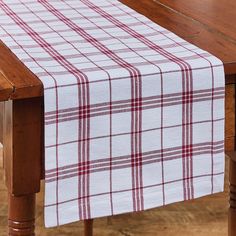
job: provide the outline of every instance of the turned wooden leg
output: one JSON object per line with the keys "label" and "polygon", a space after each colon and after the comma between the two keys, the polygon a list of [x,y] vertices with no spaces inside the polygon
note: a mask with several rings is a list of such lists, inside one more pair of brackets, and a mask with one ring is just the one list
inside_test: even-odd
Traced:
{"label": "turned wooden leg", "polygon": [[34,236],[35,222],[35,194],[28,195],[24,196],[16,197],[9,193],[8,198],[8,202],[9,206],[8,211],[8,228],[9,236]]}
{"label": "turned wooden leg", "polygon": [[85,220],[84,223],[84,236],[93,236],[93,219],[89,220]]}
{"label": "turned wooden leg", "polygon": [[4,164],[6,185],[8,190],[8,221],[9,235],[14,236],[34,236],[35,202],[35,194],[40,191],[40,182],[43,156],[42,151],[42,110],[42,101],[38,98],[33,98],[29,99],[10,101],[4,103],[3,123],[3,138]]}
{"label": "turned wooden leg", "polygon": [[232,156],[230,162],[230,200],[229,217],[228,222],[229,236],[236,236],[236,161],[232,159],[235,159],[234,156]]}

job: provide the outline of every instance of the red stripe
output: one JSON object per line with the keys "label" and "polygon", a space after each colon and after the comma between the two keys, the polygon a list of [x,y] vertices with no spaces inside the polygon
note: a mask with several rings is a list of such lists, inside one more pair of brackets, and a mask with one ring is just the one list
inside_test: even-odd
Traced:
{"label": "red stripe", "polygon": [[[127,104],[126,102],[124,105],[114,106],[108,106],[95,109],[90,109],[90,113],[86,108],[81,107],[77,108],[77,111],[73,109],[73,112],[71,112],[67,111],[63,113],[61,109],[59,113],[58,116],[58,122],[62,122],[67,121],[85,118],[88,116],[93,117],[108,115],[111,113],[114,114],[127,112],[131,112],[133,110],[132,105],[131,103]],[[161,100],[157,101],[143,102],[142,110],[147,110],[162,107],[174,106],[178,105],[182,105],[182,100],[179,101],[175,98],[171,99],[168,99],[168,103],[163,103],[161,106]],[[208,98],[202,96],[202,98],[193,99],[192,103],[213,100],[223,99],[225,95],[221,94],[220,96],[217,96],[213,98],[210,97]],[[49,125],[55,123],[55,115],[47,115],[46,113],[45,119],[46,123],[44,124]],[[82,109],[85,111],[83,113],[79,113],[80,112],[78,111]],[[185,124],[191,124],[192,122],[185,121],[188,122]],[[186,101],[186,104],[190,102]],[[174,102],[169,102],[169,101],[173,101]],[[111,112],[110,110],[111,107]]]}
{"label": "red stripe", "polygon": [[[123,67],[125,66],[125,67],[129,72],[131,76],[131,86],[131,90],[135,88],[132,86],[138,84],[137,80],[140,80],[140,73],[138,70],[118,56],[95,38],[88,34],[85,30],[81,28],[73,22],[68,18],[66,17],[49,3],[44,1],[40,1],[41,4],[50,12],[57,17],[62,21],[74,31],[78,33],[83,37],[90,43],[100,50],[102,52],[106,54],[113,60],[114,60]],[[136,95],[136,92],[131,91],[131,93]],[[134,112],[132,112],[132,117],[134,116],[135,118]],[[135,175],[133,170],[133,179],[135,178],[134,175]],[[134,99],[138,98],[136,96],[135,95]],[[132,140],[136,137],[132,137],[131,140]],[[137,183],[134,183],[135,187]],[[130,132],[133,133],[135,132]]]}
{"label": "red stripe", "polygon": [[[68,174],[75,173],[75,177],[77,175],[82,175],[84,172],[86,166],[86,171],[89,167],[90,172],[104,171],[110,169],[110,165],[109,158],[106,159],[102,160],[98,162],[92,161],[88,163],[89,162],[82,162],[77,165],[68,166],[68,167],[64,166],[64,168],[59,171],[49,173],[49,172],[46,173],[47,181],[51,178],[55,177],[57,175],[61,176],[61,177]],[[142,161],[142,165],[146,165],[152,163],[158,163],[160,162],[164,164],[164,161],[176,160],[182,157],[181,152],[181,150],[177,150],[167,153],[161,150],[155,151],[149,154],[143,153]],[[113,157],[112,169],[130,168],[133,164],[131,157],[129,155],[128,159],[127,157],[117,157],[115,161]],[[200,148],[193,148],[192,153],[192,155],[196,156],[204,154],[208,154],[212,152],[210,146],[204,146]],[[214,148],[213,152],[214,154],[222,152],[224,147],[222,144],[221,146],[215,147]],[[55,180],[50,179],[50,182]],[[163,184],[165,183],[162,180]]]}
{"label": "red stripe", "polygon": [[[212,75],[212,83],[213,87],[212,94],[212,98],[214,95],[214,81],[213,66],[210,60],[209,60],[205,57],[199,53],[196,52],[186,47],[183,46],[185,45],[179,45],[181,44],[177,42],[171,38],[165,35],[166,37],[172,41],[173,41],[179,46],[181,46],[189,51],[190,51],[197,55],[201,58],[205,60],[209,63],[211,69]],[[123,9],[119,8],[118,5],[113,5],[115,4],[109,1],[112,5],[118,8],[123,12],[127,14],[130,14],[128,13],[123,11]],[[193,166],[192,159],[190,162],[191,168],[190,166],[191,172],[190,176],[193,172]],[[141,22],[145,25],[152,29],[154,29],[151,27],[147,24],[143,22]],[[213,99],[212,101],[212,120],[213,118]],[[191,135],[191,141],[190,141],[192,144],[192,130],[191,128],[190,137]],[[213,122],[212,124],[212,141],[213,139]],[[212,156],[212,168],[213,168],[214,165],[213,160],[213,154]],[[212,177],[212,193],[213,191],[213,179]],[[191,188],[193,192],[193,181],[191,184],[192,187]],[[192,87],[192,76],[191,78],[191,89]],[[133,18],[136,18],[139,22],[139,19],[135,17]],[[194,194],[195,193],[192,193],[192,197]],[[212,173],[213,173],[213,169],[212,169]],[[191,154],[190,157],[191,158]],[[192,118],[192,115],[191,116]]]}
{"label": "red stripe", "polygon": [[[162,183],[157,183],[159,184],[147,185],[143,186],[143,189],[145,189],[157,187],[162,185]],[[182,177],[181,179],[177,179],[172,181],[168,181],[164,184],[166,185],[181,182],[183,181]],[[206,174],[204,175],[198,175],[193,177],[194,179],[198,179],[211,176],[211,174]],[[103,196],[110,194],[109,192],[102,192],[104,193],[90,195],[90,197]],[[112,192],[115,193],[120,193],[129,192],[133,190],[131,189],[124,189],[122,190]],[[69,199],[71,200],[59,202],[58,204],[63,204],[74,201],[76,201],[79,199]],[[215,176],[224,175],[224,172],[219,172],[212,174]],[[51,207],[56,205],[54,204],[48,204],[44,206],[47,207]],[[87,198],[87,196],[84,196],[84,198]]]}
{"label": "red stripe", "polygon": [[[56,16],[61,20],[73,30],[81,35],[92,44],[96,47],[102,52],[108,53],[109,58],[110,57],[122,66],[125,65],[125,68],[130,72],[131,76],[131,92],[133,100],[136,101],[137,99],[141,101],[141,87],[140,82],[141,84],[140,72],[135,68],[131,65],[119,57],[96,39],[87,34],[83,29],[79,27],[53,7],[53,6],[46,2],[42,1],[41,2],[50,12]],[[132,168],[133,184],[134,189],[140,185],[138,165],[137,167],[136,163],[136,158],[135,153],[137,153],[136,148],[140,147],[138,139],[136,135],[141,131],[138,128],[138,123],[140,122],[140,118],[139,114],[135,108],[131,114],[132,124],[135,124],[131,130],[131,147],[132,145],[131,151],[133,154],[134,164],[135,162],[134,168]],[[140,199],[139,192],[134,192],[134,202],[137,202],[134,205],[134,211],[141,209],[138,205]],[[140,104],[134,103],[135,107]],[[139,88],[136,87],[138,84]]]}
{"label": "red stripe", "polygon": [[[211,146],[213,146],[215,151],[221,149],[224,145],[224,140],[221,141],[213,142],[208,142],[193,144],[193,150],[197,151],[206,150],[210,150]],[[175,147],[163,149],[162,151],[164,152],[164,156],[172,156],[177,154],[181,154],[182,150],[182,146],[175,146]],[[153,151],[143,152],[143,157],[155,154],[160,156],[161,152],[160,150],[155,150]],[[91,160],[88,164],[93,163],[91,164],[96,164],[100,163],[107,162],[107,158],[101,158],[97,160]],[[115,157],[114,155],[113,160],[115,162],[124,159],[130,159],[130,155],[124,155],[126,156],[121,156]],[[77,163],[79,164],[67,165],[62,166],[64,167],[59,167],[58,170],[66,170],[64,169],[76,167],[81,163]],[[46,174],[49,173],[55,172],[57,169],[49,169],[51,170],[46,170]]]}
{"label": "red stripe", "polygon": [[[151,64],[155,65],[155,66],[163,64],[170,63],[169,59],[162,59],[158,60],[154,58],[152,59],[154,60],[149,61],[145,59],[147,61],[137,62],[134,61],[138,58],[134,56],[133,60],[132,65],[136,67],[143,66],[147,66]],[[100,67],[94,67],[90,66],[92,67],[83,68],[80,70],[84,73],[89,72],[97,72],[101,71]],[[105,70],[109,70],[120,69],[120,65],[103,65],[102,69]],[[182,56],[178,57],[182,60],[199,60],[199,57],[195,56],[188,56],[180,57]],[[59,76],[68,75],[66,71],[53,71],[52,75],[56,76],[61,75]],[[130,77],[128,76],[116,76],[118,77],[113,77],[112,80],[120,80],[125,79]],[[144,74],[144,76],[157,75],[160,73],[158,71],[152,72],[152,70],[150,70],[150,72],[146,74]],[[168,71],[162,71],[162,74],[168,74],[176,72],[179,72],[179,70],[170,70]],[[36,74],[41,77],[48,76],[47,72],[37,72]],[[92,81],[92,77],[90,83],[96,83],[100,82],[107,81],[107,79],[93,80]],[[208,66],[204,67],[195,68],[191,69],[196,71],[199,70],[207,69],[210,67]],[[66,56],[68,59],[79,58],[72,54],[73,55]],[[47,61],[47,58],[39,58],[38,62],[43,61],[43,62]],[[83,65],[83,63],[74,63],[74,65],[79,67]],[[31,60],[24,60],[23,58],[22,62],[24,63],[31,62]],[[65,84],[67,85],[62,85],[62,87],[72,86],[70,85],[72,84]],[[57,66],[52,66],[52,68],[57,68]],[[32,69],[37,68],[32,66]],[[103,62],[105,63],[108,61],[106,60]],[[50,87],[49,87],[45,89],[50,89]]]}
{"label": "red stripe", "polygon": [[[143,166],[160,162],[162,167],[162,179],[160,179],[163,192],[163,201],[165,205],[165,186],[170,182],[165,182],[165,162],[182,158],[183,170],[183,177],[179,181],[183,182],[184,199],[190,199],[194,197],[193,178],[199,178],[193,175],[193,159],[202,154],[211,154],[211,173],[205,176],[211,176],[212,188],[210,192],[214,192],[214,154],[223,153],[223,142],[214,142],[214,124],[222,119],[214,120],[214,100],[223,98],[224,89],[215,88],[213,67],[209,59],[210,55],[203,53],[197,53],[187,48],[184,44],[176,42],[163,31],[158,32],[152,25],[149,20],[142,21],[134,15],[119,8],[120,4],[114,4],[114,1],[101,8],[89,1],[81,0],[86,6],[79,8],[97,13],[95,19],[103,18],[115,25],[108,26],[105,22],[103,29],[96,24],[78,11],[70,6],[68,2],[64,3],[70,7],[61,13],[59,11],[65,6],[56,4],[57,9],[46,1],[42,4],[47,6],[52,13],[64,22],[67,26],[85,39],[90,44],[108,56],[115,64],[99,67],[89,58],[92,54],[97,57],[98,53],[81,54],[73,42],[67,40],[59,34],[57,35],[63,38],[66,44],[70,44],[81,58],[87,58],[95,68],[88,68],[78,71],[76,65],[71,66],[69,59],[74,59],[74,55],[63,58],[57,53],[55,45],[48,44],[41,35],[31,29],[28,20],[27,24],[8,10],[9,16],[40,46],[56,61],[65,69],[58,67],[59,71],[54,73],[39,71],[38,76],[44,77],[49,75],[51,77],[59,75],[67,75],[72,72],[78,76],[78,83],[64,84],[59,85],[54,81],[55,86],[47,86],[48,90],[53,89],[57,90],[66,87],[75,86],[79,95],[76,106],[68,109],[60,109],[56,100],[56,111],[51,111],[45,114],[45,126],[55,123],[57,136],[55,144],[46,146],[46,148],[56,147],[57,161],[57,168],[46,171],[46,183],[77,177],[79,193],[76,199],[78,205],[79,219],[86,219],[91,218],[90,203],[90,198],[95,195],[90,195],[90,173],[103,171],[110,174],[110,203],[113,213],[113,194],[120,191],[114,191],[112,184],[112,172],[117,169],[132,168],[132,188],[134,211],[144,209],[143,190],[147,186],[143,186]],[[153,65],[158,69],[153,75],[162,77],[166,72],[162,72],[158,65],[172,61],[180,67],[182,74],[183,91],[177,95],[171,94],[164,94],[163,81],[161,81],[161,96],[142,97],[142,82],[141,73],[136,67],[147,65]],[[112,136],[123,134],[112,134],[112,116],[120,112],[132,112],[131,132],[126,133],[131,136],[132,151],[130,156],[113,157],[112,148]],[[161,126],[154,130],[161,130],[161,148],[152,152],[142,152],[142,133],[152,130],[142,130],[142,114],[144,110],[151,109],[161,107]],[[169,127],[164,127],[163,122],[165,107],[182,105],[182,124],[172,125],[176,127],[182,126],[183,137],[182,146],[167,149],[163,141],[164,131]],[[114,29],[118,28],[145,45],[142,50],[130,48],[120,38],[116,39],[126,46],[126,49],[108,50],[112,44],[99,42],[100,38],[94,38],[86,31],[98,28],[110,36],[102,38],[111,39],[115,37],[105,31],[109,29]],[[209,63],[212,74],[212,84],[213,88],[203,93],[199,91],[193,91],[192,70],[189,64],[185,60],[193,60],[202,58]],[[174,43],[159,48],[155,43],[148,39],[148,34],[141,35],[133,29],[138,23],[126,25],[109,13],[112,5],[122,12],[121,16],[129,15],[140,22],[140,26],[145,25],[156,32],[156,35],[161,34],[166,38]],[[110,77],[108,71],[112,73],[114,68],[125,68],[131,75],[122,79],[130,78],[132,98],[126,100],[112,102],[112,81],[118,80],[121,78]],[[97,104],[90,104],[88,80],[84,72],[104,71],[107,76],[103,76],[98,80],[91,79],[89,83],[96,83],[108,81],[110,93],[110,101]],[[78,147],[78,163],[73,165],[58,166],[58,147],[74,142]],[[89,158],[90,139],[110,138],[110,156],[101,158],[95,161]],[[103,115],[109,115],[110,134],[106,136],[94,137],[90,135],[90,118]],[[65,140],[64,143],[59,143],[59,132],[58,128],[59,122],[78,120],[78,140]],[[193,144],[193,124],[211,122],[212,135],[211,142],[200,144]],[[211,117],[210,121],[193,122],[193,102],[211,101]],[[81,28],[73,22],[73,18],[67,19],[64,14],[73,9],[79,13],[76,19],[86,19],[95,26]],[[179,58],[165,50],[175,45],[187,50],[195,55]],[[151,61],[150,57],[144,58],[142,54],[144,49],[163,56],[167,59]],[[131,57],[122,56],[116,54],[134,52],[142,62],[128,64],[126,60],[131,61]],[[59,224],[58,204],[62,204],[57,196],[57,223]],[[40,19],[36,22],[42,22],[50,28],[49,24],[38,17],[34,11],[34,15]],[[21,45],[14,48],[20,48],[30,56]],[[52,66],[49,70],[56,70],[58,66]],[[41,58],[44,63],[50,57]],[[35,58],[24,61],[31,63]],[[34,44],[27,48],[36,48]],[[204,67],[193,69],[194,70],[203,69]],[[57,184],[57,193],[58,195],[58,182]],[[173,70],[167,73],[174,73]],[[66,45],[60,43],[56,45]],[[217,67],[222,65],[213,65]]]}
{"label": "red stripe", "polygon": [[[196,98],[201,98],[205,96],[209,97],[209,100],[213,99],[212,98],[212,89],[203,89],[201,90],[197,90],[193,91],[193,99]],[[182,97],[182,91],[181,93],[177,93],[165,94],[163,97],[162,102],[168,102],[181,99]],[[156,95],[154,96],[142,97],[143,104],[161,103],[160,102],[160,101],[162,97],[161,95]],[[130,104],[132,100],[128,99],[123,100],[113,101],[112,100],[112,105],[113,109],[116,108],[120,108],[124,106],[124,107]],[[102,109],[106,110],[110,105],[110,103],[106,102],[101,102],[103,103],[90,104],[91,111]],[[57,112],[61,113],[77,111],[80,107],[72,107],[70,108],[65,109],[61,109]],[[214,89],[214,96],[217,95],[224,95],[224,91],[225,92],[223,87],[219,87]],[[44,113],[48,116],[55,114],[55,111],[52,111]],[[83,107],[79,109],[86,109],[86,107]]]}
{"label": "red stripe", "polygon": [[[122,29],[126,32],[154,50],[167,58],[172,61],[176,63],[180,66],[182,73],[183,92],[185,92],[185,79],[188,84],[189,79],[192,80],[191,68],[189,64],[181,59],[176,57],[163,49],[146,38],[142,35],[135,31],[127,25],[124,24],[115,18],[107,12],[95,5],[93,3],[86,0],[81,0],[84,4],[88,6],[103,17],[118,27]],[[187,145],[186,144],[186,140],[185,140],[188,130],[185,129],[185,124],[186,120],[184,118],[183,123],[183,146]],[[185,157],[186,153],[184,149],[183,150],[183,178],[185,178],[185,176],[186,171],[187,171],[188,174],[188,167],[185,171]],[[183,95],[183,114],[181,115],[185,116],[185,112],[188,112],[185,110],[184,101],[185,103],[185,98]],[[186,195],[185,190],[186,189],[185,182],[183,182],[184,195]],[[187,160],[187,164],[188,166],[188,162]],[[187,185],[187,189],[189,189],[188,187]]]}
{"label": "red stripe", "polygon": [[[163,76],[161,76],[161,128],[160,126],[161,130],[161,141],[160,139],[161,145],[161,152],[160,150],[161,156],[161,164],[162,174],[161,172],[162,178],[162,189],[163,205],[167,204],[166,203],[165,196],[165,186],[164,169],[164,142],[163,138],[164,124],[163,126],[164,118],[163,109],[165,105],[164,104],[164,98],[163,81]],[[182,100],[181,103],[182,105]]]}

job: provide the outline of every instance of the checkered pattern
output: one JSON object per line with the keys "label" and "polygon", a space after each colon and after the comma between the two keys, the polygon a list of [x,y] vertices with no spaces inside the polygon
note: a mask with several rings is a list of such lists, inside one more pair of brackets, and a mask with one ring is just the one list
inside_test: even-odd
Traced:
{"label": "checkered pattern", "polygon": [[223,190],[224,162],[224,73],[222,64],[217,58],[185,41],[119,2],[115,0],[0,0],[0,37],[27,67],[37,75],[44,84],[45,104],[45,151],[46,185],[45,212],[46,226],[55,226],[79,220],[142,210],[218,192]]}

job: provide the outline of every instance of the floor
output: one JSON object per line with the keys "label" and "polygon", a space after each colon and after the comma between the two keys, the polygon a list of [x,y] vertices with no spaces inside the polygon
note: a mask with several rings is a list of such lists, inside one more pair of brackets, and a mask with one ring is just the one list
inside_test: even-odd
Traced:
{"label": "floor", "polygon": [[[224,193],[217,194],[192,201],[174,204],[139,213],[122,215],[113,217],[103,218],[94,221],[94,236],[166,236],[222,236],[227,235],[227,217],[228,197],[227,193],[228,177],[228,168],[226,168],[226,184]],[[50,229],[45,229],[43,223],[43,191],[37,195],[37,204],[36,235],[45,236],[64,236],[83,235],[83,223],[81,222]],[[0,236],[7,235],[7,231],[6,227],[7,223],[7,193],[3,179],[3,171],[0,167]],[[225,166],[228,167],[228,160]]]}

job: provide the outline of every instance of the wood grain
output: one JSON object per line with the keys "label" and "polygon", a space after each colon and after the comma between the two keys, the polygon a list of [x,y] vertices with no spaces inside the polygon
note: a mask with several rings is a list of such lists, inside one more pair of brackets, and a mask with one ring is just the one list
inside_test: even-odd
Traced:
{"label": "wood grain", "polygon": [[[134,9],[140,13],[146,16],[155,22],[173,32],[184,39],[209,52],[216,56],[222,60],[225,66],[225,74],[236,74],[236,42],[230,38],[213,31],[211,27],[203,25],[201,22],[193,20],[191,16],[188,17],[173,10],[167,7],[152,0],[120,0],[125,4]],[[225,3],[226,9],[225,9],[226,13],[229,6],[228,7]],[[230,24],[233,25],[235,21],[231,21]],[[169,2],[180,2],[178,1],[166,1]],[[190,11],[194,11],[194,8],[188,10]],[[210,2],[216,2],[215,0]],[[184,1],[187,2],[192,2],[190,1]]]}
{"label": "wood grain", "polygon": [[234,152],[234,153],[229,156],[231,156],[229,173],[230,187],[230,199],[229,204],[230,202],[229,215],[228,221],[229,227],[228,236],[235,236],[236,234],[236,225],[234,220],[236,219],[236,152]]}
{"label": "wood grain", "polygon": [[235,136],[235,98],[235,84],[228,84],[230,85],[226,85],[226,90],[225,95],[226,93],[225,100],[225,134],[226,138],[233,137]]}
{"label": "wood grain", "polygon": [[3,141],[3,102],[0,102],[0,143],[4,142]]}
{"label": "wood grain", "polygon": [[236,147],[235,142],[235,137],[227,137],[229,138],[225,138],[225,151],[231,151],[235,150]]}
{"label": "wood grain", "polygon": [[3,138],[4,158],[4,166],[6,174],[6,182],[9,193],[13,194],[17,196],[39,192],[40,188],[40,182],[42,170],[42,161],[43,157],[42,150],[43,138],[42,134],[43,120],[43,111],[42,100],[39,96],[39,98],[24,99],[5,102],[4,107],[4,134]]}
{"label": "wood grain", "polygon": [[90,220],[85,220],[84,223],[84,236],[93,236],[93,226],[94,220],[92,219]]}
{"label": "wood grain", "polygon": [[[9,81],[8,82],[6,78],[5,78],[1,72],[1,66],[0,69],[0,102],[3,101],[4,101],[8,100],[11,96],[12,92],[13,94],[14,89],[12,85]],[[0,54],[0,59],[1,57],[1,52]]]}
{"label": "wood grain", "polygon": [[167,6],[174,11],[179,11],[178,12],[190,17],[193,20],[200,22],[207,27],[210,27],[212,31],[222,35],[224,37],[231,38],[232,42],[236,40],[236,26],[235,22],[236,16],[236,0],[223,0],[219,1],[205,0],[193,0],[189,1],[183,0],[154,0],[157,4],[161,4]]}
{"label": "wood grain", "polygon": [[9,193],[8,200],[9,209],[8,210],[8,230],[9,236],[35,236],[34,232],[35,228],[35,204],[36,198],[35,194],[33,194],[25,196],[21,196],[17,197]]}
{"label": "wood grain", "polygon": [[[21,62],[0,40],[0,92],[1,96],[0,97],[0,101],[5,100],[1,98],[2,92],[7,93],[5,88],[1,93],[1,88],[7,84],[6,79],[8,82],[11,86],[11,90],[10,99],[19,99],[35,97],[42,96],[43,94],[43,86],[40,80]],[[5,81],[2,81],[4,77]]]}
{"label": "wood grain", "polygon": [[4,103],[0,102],[0,168],[4,167],[3,166],[3,157],[1,152],[2,152],[3,135],[3,104]]}

